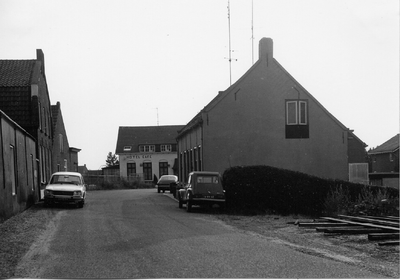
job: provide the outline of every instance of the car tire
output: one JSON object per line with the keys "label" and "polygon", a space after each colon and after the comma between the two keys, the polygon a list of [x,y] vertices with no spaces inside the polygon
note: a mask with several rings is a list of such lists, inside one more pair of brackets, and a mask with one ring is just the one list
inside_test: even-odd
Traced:
{"label": "car tire", "polygon": [[179,208],[182,209],[183,208],[183,204],[181,199],[179,194],[178,196],[178,200]]}
{"label": "car tire", "polygon": [[157,189],[158,193],[160,193],[160,189]]}
{"label": "car tire", "polygon": [[190,200],[190,196],[188,196],[186,203],[186,210],[187,212],[191,212],[192,208],[192,202]]}
{"label": "car tire", "polygon": [[83,208],[84,204],[83,200],[82,202],[79,202],[78,205],[79,208]]}

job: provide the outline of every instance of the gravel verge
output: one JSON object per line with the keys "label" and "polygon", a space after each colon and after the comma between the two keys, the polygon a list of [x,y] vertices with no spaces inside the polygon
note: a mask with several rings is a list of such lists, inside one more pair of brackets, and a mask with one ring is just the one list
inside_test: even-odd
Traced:
{"label": "gravel verge", "polygon": [[39,240],[48,227],[52,225],[52,221],[57,215],[60,209],[55,209],[55,210],[44,208],[42,203],[38,203],[18,215],[14,216],[0,224],[0,279],[12,278],[19,263],[29,251],[32,245]]}
{"label": "gravel verge", "polygon": [[373,272],[382,274],[390,278],[399,278],[399,246],[379,246],[377,241],[369,241],[367,234],[353,235],[328,235],[316,231],[315,228],[309,228],[299,227],[293,223],[299,220],[311,220],[309,218],[294,216],[263,215],[251,216],[227,215],[223,214],[217,217],[225,223],[249,234],[255,234],[271,242],[279,243],[305,253],[335,260],[341,262],[348,263]]}

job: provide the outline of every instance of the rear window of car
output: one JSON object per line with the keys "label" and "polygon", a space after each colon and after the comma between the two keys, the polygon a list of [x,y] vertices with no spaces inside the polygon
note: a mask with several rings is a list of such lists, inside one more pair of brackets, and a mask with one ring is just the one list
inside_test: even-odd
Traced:
{"label": "rear window of car", "polygon": [[200,184],[218,184],[219,182],[219,177],[217,176],[197,176],[197,183]]}
{"label": "rear window of car", "polygon": [[170,176],[163,175],[160,179],[162,181],[173,181],[177,180],[177,177],[172,175]]}

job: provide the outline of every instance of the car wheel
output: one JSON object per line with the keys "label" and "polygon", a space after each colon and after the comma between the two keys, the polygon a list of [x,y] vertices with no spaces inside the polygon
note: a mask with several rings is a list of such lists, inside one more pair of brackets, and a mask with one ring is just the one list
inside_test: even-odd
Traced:
{"label": "car wheel", "polygon": [[78,207],[81,208],[83,208],[84,204],[84,201],[82,201],[78,203]]}
{"label": "car wheel", "polygon": [[178,201],[180,210],[182,207],[183,209],[183,204],[181,199],[179,194],[178,197]]}
{"label": "car wheel", "polygon": [[160,193],[160,189],[157,189],[158,193]]}
{"label": "car wheel", "polygon": [[187,212],[191,212],[192,208],[192,202],[190,201],[190,197],[188,196],[186,203],[186,210]]}

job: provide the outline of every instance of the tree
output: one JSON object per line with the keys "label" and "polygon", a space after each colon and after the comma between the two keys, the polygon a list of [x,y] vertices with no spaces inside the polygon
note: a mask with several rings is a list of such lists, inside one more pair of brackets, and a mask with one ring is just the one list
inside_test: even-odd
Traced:
{"label": "tree", "polygon": [[106,166],[108,167],[112,166],[119,165],[119,161],[117,156],[116,155],[111,153],[110,151],[107,156],[106,162]]}

